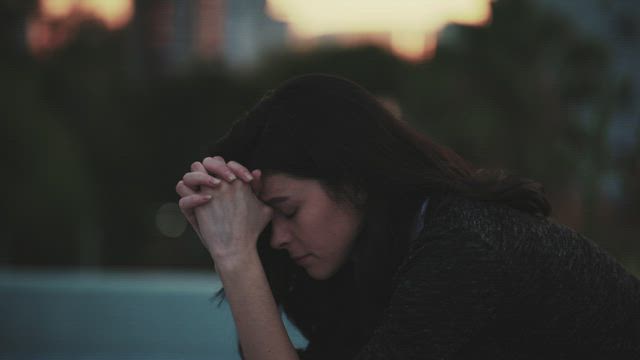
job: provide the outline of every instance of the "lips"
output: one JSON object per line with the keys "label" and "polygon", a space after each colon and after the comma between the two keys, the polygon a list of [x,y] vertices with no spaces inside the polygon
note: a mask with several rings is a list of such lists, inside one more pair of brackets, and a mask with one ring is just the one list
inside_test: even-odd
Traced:
{"label": "lips", "polygon": [[311,259],[311,254],[307,254],[305,255],[294,257],[292,257],[292,260],[299,265],[303,266],[305,264]]}

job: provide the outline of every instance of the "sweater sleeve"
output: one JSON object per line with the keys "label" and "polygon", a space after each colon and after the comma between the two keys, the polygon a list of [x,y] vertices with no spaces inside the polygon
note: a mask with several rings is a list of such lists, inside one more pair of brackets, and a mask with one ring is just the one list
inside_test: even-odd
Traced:
{"label": "sweater sleeve", "polygon": [[460,233],[453,236],[439,236],[431,239],[416,250],[412,251],[396,275],[396,287],[381,322],[356,358],[360,360],[372,359],[449,359],[456,355],[477,335],[491,326],[496,317],[496,312],[504,298],[506,284],[504,267],[490,246],[475,233]]}

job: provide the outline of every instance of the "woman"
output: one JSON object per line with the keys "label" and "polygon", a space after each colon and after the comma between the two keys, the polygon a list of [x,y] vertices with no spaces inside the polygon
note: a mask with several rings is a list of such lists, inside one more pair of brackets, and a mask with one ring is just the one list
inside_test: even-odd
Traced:
{"label": "woman", "polygon": [[[640,282],[591,241],[547,218],[551,209],[538,183],[497,172],[477,170],[450,150],[436,144],[398,120],[367,91],[348,80],[326,75],[306,75],[288,81],[268,94],[210,149],[211,157],[195,164],[177,185],[181,209],[210,252],[224,286],[224,294],[233,312],[243,356],[247,359],[468,359],[533,359],[640,358]],[[310,342],[307,348],[296,352],[286,335],[278,310],[279,305]]]}

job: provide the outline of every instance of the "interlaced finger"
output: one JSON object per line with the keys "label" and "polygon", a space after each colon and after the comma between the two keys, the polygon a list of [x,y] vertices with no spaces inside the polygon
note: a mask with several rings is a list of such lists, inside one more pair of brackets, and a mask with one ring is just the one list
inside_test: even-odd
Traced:
{"label": "interlaced finger", "polygon": [[195,194],[184,196],[179,200],[178,205],[182,212],[186,214],[187,212],[191,212],[193,208],[201,205],[207,202],[211,199],[211,195]]}
{"label": "interlaced finger", "polygon": [[197,162],[192,163],[190,169],[191,167],[191,171],[196,172],[208,173],[207,172],[207,171],[201,162],[195,161]]}
{"label": "interlaced finger", "polygon": [[204,186],[215,187],[221,183],[221,180],[202,172],[189,172],[184,175],[182,180],[184,184],[196,192],[200,186]]}
{"label": "interlaced finger", "polygon": [[181,180],[177,183],[176,188],[176,193],[182,197],[195,194],[196,192],[185,184],[183,180]]}
{"label": "interlaced finger", "polygon": [[233,161],[229,161],[226,166],[233,171],[236,176],[237,176],[246,182],[251,182],[253,179],[253,177],[247,168],[237,162]]}
{"label": "interlaced finger", "polygon": [[231,169],[227,165],[222,157],[217,156],[215,157],[208,157],[203,160],[202,164],[208,173],[212,174],[212,175],[223,179],[230,182],[236,179],[237,177]]}

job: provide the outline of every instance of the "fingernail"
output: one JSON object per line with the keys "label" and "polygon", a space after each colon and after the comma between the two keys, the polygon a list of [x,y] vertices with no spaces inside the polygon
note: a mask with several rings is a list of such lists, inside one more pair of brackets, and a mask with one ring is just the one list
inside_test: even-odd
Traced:
{"label": "fingernail", "polygon": [[245,175],[247,181],[251,181],[253,180],[253,176],[251,174],[247,173]]}
{"label": "fingernail", "polygon": [[221,181],[219,179],[215,178],[211,178],[210,180],[213,185],[216,185],[220,183]]}
{"label": "fingernail", "polygon": [[206,195],[203,197],[207,200],[209,200],[213,197],[210,195]]}
{"label": "fingernail", "polygon": [[234,181],[236,178],[237,177],[233,174],[229,174],[231,175],[228,175],[228,180],[230,181]]}

